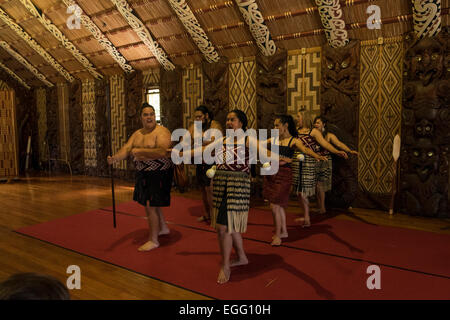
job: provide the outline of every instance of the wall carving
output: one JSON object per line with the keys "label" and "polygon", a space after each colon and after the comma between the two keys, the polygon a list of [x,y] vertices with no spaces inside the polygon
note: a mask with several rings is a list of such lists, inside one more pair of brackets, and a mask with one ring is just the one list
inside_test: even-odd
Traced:
{"label": "wall carving", "polygon": [[411,33],[406,39],[406,51],[404,63],[404,73],[402,125],[402,143],[400,161],[401,165],[400,174],[401,179],[399,199],[400,209],[407,214],[437,217],[450,217],[448,208],[449,190],[449,162],[450,131],[449,94],[450,88],[448,59],[449,53],[448,26],[436,37],[417,40]]}
{"label": "wall carving", "polygon": [[[357,149],[358,141],[358,121],[359,99],[359,65],[360,49],[359,42],[353,40],[346,47],[332,48],[328,45],[322,46],[322,68],[321,91],[321,114],[328,122],[328,130],[333,133],[343,142],[352,149]],[[355,199],[357,195],[358,186],[357,179],[357,159],[351,156],[348,160],[338,157],[333,157],[332,191],[327,192],[326,199],[328,206],[333,207],[348,208]]]}

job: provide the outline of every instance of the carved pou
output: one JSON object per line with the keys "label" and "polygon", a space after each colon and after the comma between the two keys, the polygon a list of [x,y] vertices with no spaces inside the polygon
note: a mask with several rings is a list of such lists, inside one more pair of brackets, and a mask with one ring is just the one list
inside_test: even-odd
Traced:
{"label": "carved pou", "polygon": [[226,117],[228,110],[228,103],[229,99],[228,92],[228,59],[222,56],[218,63],[214,63],[202,62],[202,68],[204,83],[204,103],[214,116],[214,120],[218,121],[223,126],[225,125]]}
{"label": "carved pou", "polygon": [[[347,46],[338,48],[332,48],[325,44],[322,50],[322,64],[321,95],[320,99],[321,113],[328,126],[328,130],[333,133],[343,142],[352,149],[357,149],[358,139],[359,82],[359,53],[360,49],[359,42],[355,41],[351,41]],[[332,183],[332,190],[327,193],[326,198],[327,206],[331,207],[348,208],[356,197],[358,188],[357,177],[357,161],[353,156],[347,160],[333,156]]]}
{"label": "carved pou", "polygon": [[256,73],[257,103],[257,128],[272,129],[276,114],[285,114],[287,110],[286,100],[287,98],[286,73],[287,63],[287,52],[279,48],[277,52],[274,56],[267,57],[260,55],[257,56],[256,61]]}
{"label": "carved pou", "polygon": [[448,28],[444,28],[442,32],[435,38],[425,38],[418,40],[411,35],[407,36],[407,46],[404,63],[404,86],[402,116],[402,140],[400,177],[401,181],[399,196],[401,211],[413,215],[448,217],[448,193],[449,169],[448,156],[450,143],[449,82],[448,58],[449,54],[448,37]]}
{"label": "carved pou", "polygon": [[172,71],[166,71],[163,67],[160,70],[160,104],[161,108],[162,124],[168,128],[171,132],[179,128],[183,128],[183,114],[181,111],[183,106],[182,101],[181,71],[177,68]]}

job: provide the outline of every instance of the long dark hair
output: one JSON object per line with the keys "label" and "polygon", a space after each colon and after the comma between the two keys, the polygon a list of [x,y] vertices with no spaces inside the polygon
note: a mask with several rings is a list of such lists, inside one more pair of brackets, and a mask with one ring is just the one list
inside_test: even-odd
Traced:
{"label": "long dark hair", "polygon": [[288,130],[291,135],[292,136],[296,138],[298,137],[298,133],[293,117],[290,115],[283,114],[281,115],[277,115],[275,119],[279,119],[280,121],[283,125],[287,123],[288,125]]}
{"label": "long dark hair", "polygon": [[327,123],[326,118],[325,120],[322,116],[318,115],[320,116],[316,116],[313,121],[313,127],[314,125],[317,120],[321,120],[323,124],[324,128],[325,129],[321,132],[323,136],[323,137],[327,137],[326,136],[328,133],[327,125],[326,125]]}
{"label": "long dark hair", "polygon": [[209,111],[209,109],[204,105],[199,105],[195,110],[195,111],[199,111],[203,113],[204,115],[208,115],[209,119],[209,121],[212,121],[213,119],[213,115],[211,111]]}
{"label": "long dark hair", "polygon": [[233,113],[235,113],[237,117],[240,121],[242,124],[242,130],[244,131],[248,130],[247,129],[248,122],[246,114],[242,111],[238,109],[231,110],[233,111],[228,112],[228,114]]}

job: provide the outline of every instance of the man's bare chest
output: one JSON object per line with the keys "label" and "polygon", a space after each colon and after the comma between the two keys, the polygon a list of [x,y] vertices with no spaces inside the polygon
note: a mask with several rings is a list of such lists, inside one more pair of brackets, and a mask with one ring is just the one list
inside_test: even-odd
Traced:
{"label": "man's bare chest", "polygon": [[133,147],[138,148],[154,148],[156,145],[157,136],[155,132],[151,132],[153,133],[141,134],[143,133],[138,133],[135,138],[133,142]]}

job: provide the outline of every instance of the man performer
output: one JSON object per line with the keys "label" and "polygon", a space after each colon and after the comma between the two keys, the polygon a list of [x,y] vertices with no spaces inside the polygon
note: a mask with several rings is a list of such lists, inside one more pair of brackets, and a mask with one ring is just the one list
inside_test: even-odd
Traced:
{"label": "man performer", "polygon": [[141,110],[141,119],[143,127],[132,134],[128,141],[117,153],[112,156],[108,156],[107,160],[110,165],[117,162],[125,159],[131,155],[135,161],[136,167],[136,182],[133,196],[133,200],[144,206],[147,215],[149,226],[149,240],[138,249],[140,251],[149,251],[159,246],[158,236],[168,234],[170,232],[164,219],[162,208],[170,206],[170,197],[173,175],[173,164],[167,151],[171,146],[171,132],[166,128],[157,124],[155,113],[155,109],[147,103],[143,103]]}

